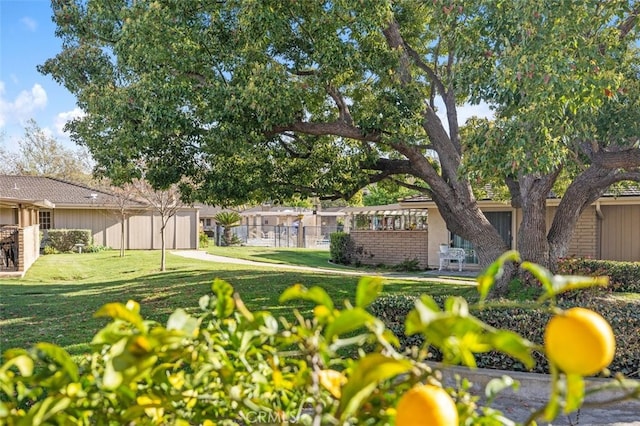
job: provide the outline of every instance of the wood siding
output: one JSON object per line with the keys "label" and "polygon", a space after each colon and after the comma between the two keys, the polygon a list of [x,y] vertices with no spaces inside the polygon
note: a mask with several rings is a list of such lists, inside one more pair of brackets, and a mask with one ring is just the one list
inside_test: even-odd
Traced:
{"label": "wood siding", "polygon": [[603,218],[600,225],[599,235],[600,239],[600,257],[603,259],[625,261],[640,261],[640,205],[611,205],[601,207]]}
{"label": "wood siding", "polygon": [[[117,217],[107,211],[100,209],[53,209],[52,214],[52,229],[90,229],[94,239],[94,243],[115,249],[119,249],[121,244],[121,225]],[[140,249],[144,250],[161,248],[161,238],[160,234],[161,222],[160,216],[150,212],[128,218],[125,223],[125,249]],[[198,215],[197,210],[183,210],[169,220],[165,231],[166,249],[196,249],[198,244]]]}

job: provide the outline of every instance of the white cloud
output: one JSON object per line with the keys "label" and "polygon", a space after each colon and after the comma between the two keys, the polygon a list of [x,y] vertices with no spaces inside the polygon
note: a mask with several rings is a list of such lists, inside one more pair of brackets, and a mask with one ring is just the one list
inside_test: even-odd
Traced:
{"label": "white cloud", "polygon": [[24,90],[19,93],[13,101],[5,99],[6,93],[4,82],[0,81],[0,128],[6,125],[10,122],[20,122],[32,117],[35,110],[43,110],[46,106],[48,102],[47,94],[44,88],[39,84],[35,83],[30,90]]}
{"label": "white cloud", "polygon": [[23,17],[20,21],[29,31],[34,32],[36,31],[38,25],[36,21],[33,19],[29,17]]}
{"label": "white cloud", "polygon": [[54,125],[57,133],[57,135],[61,136],[68,137],[68,133],[64,132],[64,127],[67,122],[72,120],[76,118],[82,117],[86,115],[80,108],[76,107],[73,110],[60,113],[56,116]]}

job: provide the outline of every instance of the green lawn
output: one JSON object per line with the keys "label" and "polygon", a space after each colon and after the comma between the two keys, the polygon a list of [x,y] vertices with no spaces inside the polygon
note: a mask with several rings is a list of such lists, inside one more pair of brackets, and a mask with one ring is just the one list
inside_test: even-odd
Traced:
{"label": "green lawn", "polygon": [[[308,286],[321,285],[336,301],[353,298],[358,277],[309,272],[283,271],[272,268],[259,268],[240,265],[228,265],[189,259],[168,254],[166,272],[160,273],[158,269],[160,255],[159,251],[128,251],[126,257],[120,258],[115,250],[98,253],[42,255],[22,279],[0,279],[0,349],[3,351],[11,347],[27,347],[39,341],[55,342],[75,354],[84,352],[91,338],[107,320],[93,318],[92,314],[105,303],[132,299],[140,302],[143,317],[165,322],[169,314],[178,307],[196,309],[199,298],[209,292],[212,280],[217,277],[229,281],[239,293],[249,308],[254,310],[269,309],[275,313],[290,317],[293,308],[307,309],[309,306],[290,304],[282,306],[278,303],[279,294],[288,286],[299,282]],[[473,295],[476,290],[470,286],[448,285],[405,280],[389,280],[384,290],[388,293],[417,294],[423,293]],[[284,262],[288,258],[300,259],[300,255],[285,249],[282,255],[274,254],[275,260]],[[310,250],[310,258],[321,255]]]}
{"label": "green lawn", "polygon": [[223,247],[212,245],[207,248],[208,252],[212,254],[268,263],[277,263],[324,268],[345,269],[347,267],[330,263],[329,262],[330,255],[328,250],[312,249],[284,248],[257,247],[239,246]]}

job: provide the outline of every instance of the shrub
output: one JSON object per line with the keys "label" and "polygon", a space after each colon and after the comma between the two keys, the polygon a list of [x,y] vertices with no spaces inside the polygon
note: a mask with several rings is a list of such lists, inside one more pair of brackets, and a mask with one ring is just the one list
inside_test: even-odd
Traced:
{"label": "shrub", "polygon": [[419,261],[416,257],[412,259],[406,259],[402,262],[392,267],[393,270],[403,272],[413,272],[418,271],[420,270]]}
{"label": "shrub", "polygon": [[91,243],[92,237],[91,230],[85,229],[50,229],[48,232],[48,241],[47,245],[52,247],[59,252],[68,252],[74,249],[75,244],[83,244],[88,247]]}
{"label": "shrub", "polygon": [[[74,361],[64,349],[50,343],[38,343],[33,349],[10,349],[4,353],[4,364],[0,366],[0,423],[9,425],[30,424],[114,424],[231,425],[257,423],[346,424],[393,424],[399,399],[417,384],[426,382],[441,389],[440,373],[432,370],[420,353],[404,355],[396,351],[397,338],[385,328],[383,321],[366,310],[383,290],[382,278],[361,278],[355,292],[355,300],[345,301],[344,307],[336,306],[324,289],[296,284],[281,294],[280,303],[314,304],[308,318],[294,309],[295,321],[277,320],[270,312],[250,312],[228,283],[214,279],[212,293],[199,299],[200,314],[191,314],[181,308],[172,313],[165,325],[144,319],[136,302],[105,304],[95,315],[112,319],[93,339],[90,353]],[[510,331],[495,328],[470,313],[471,306],[462,298],[437,299],[424,296],[419,299],[400,298],[406,317],[403,329],[429,340],[447,362],[475,365],[474,352],[491,349],[498,353],[506,353],[524,365],[532,368],[535,344]],[[585,394],[583,378],[554,372],[549,405],[533,412],[532,422],[544,414],[547,421],[580,408]],[[469,381],[461,379],[445,392],[455,396],[460,424],[511,424],[498,410],[480,407],[480,397],[469,394]],[[511,254],[498,260],[479,280],[479,301],[473,312],[481,305],[506,259],[520,260]],[[614,398],[638,398],[640,381],[611,381],[606,384],[623,392]],[[493,379],[484,391],[490,402],[500,390],[512,387],[508,379]],[[565,285],[547,282],[541,302],[576,284],[576,279]],[[399,323],[397,311],[383,309],[380,316]],[[354,359],[340,356],[341,350],[356,347]],[[541,277],[552,276],[546,269]]]}
{"label": "shrub", "polygon": [[349,234],[344,232],[336,232],[331,234],[330,235],[330,255],[331,261],[335,263],[348,265],[352,263],[354,252],[354,244]]}
{"label": "shrub", "polygon": [[[579,304],[598,312],[610,323],[614,331],[617,346],[615,358],[609,368],[614,373],[637,376],[640,372],[640,312],[623,301],[592,299]],[[540,307],[512,306],[506,303],[502,306],[495,305],[473,312],[479,319],[496,328],[510,330],[537,344],[542,344],[544,329],[552,314]],[[415,307],[416,296],[392,295],[379,298],[369,307],[372,314],[381,319],[389,329],[398,336],[401,350],[406,350],[414,346],[419,347],[424,344],[424,338],[419,334],[407,336],[404,325],[408,314]],[[532,370],[528,370],[521,362],[503,353],[491,351],[484,353],[476,353],[475,357],[478,367],[516,371],[531,371],[541,373],[549,373],[548,363],[542,352],[534,351],[533,356],[536,362]],[[434,361],[442,361],[442,355],[435,347],[429,347],[430,359]],[[562,303],[561,307],[566,309],[579,305],[573,300]],[[440,307],[444,306],[445,297],[433,297]]]}
{"label": "shrub", "polygon": [[640,293],[640,262],[626,262],[603,260],[576,258],[567,258],[561,260],[558,265],[558,273],[572,275],[603,276],[608,276],[610,283],[609,288],[615,292],[633,292]]}
{"label": "shrub", "polygon": [[46,245],[43,250],[43,254],[47,255],[54,254],[58,254],[59,252],[59,251],[55,249],[55,248],[49,245]]}
{"label": "shrub", "polygon": [[83,252],[86,253],[95,253],[110,250],[110,247],[101,245],[90,245],[83,248]]}
{"label": "shrub", "polygon": [[199,247],[204,248],[208,247],[209,245],[209,237],[205,232],[201,230],[199,233]]}

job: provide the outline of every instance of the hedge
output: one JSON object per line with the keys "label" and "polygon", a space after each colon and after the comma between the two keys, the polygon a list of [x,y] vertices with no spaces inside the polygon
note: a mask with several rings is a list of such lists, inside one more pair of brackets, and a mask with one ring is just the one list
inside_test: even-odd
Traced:
{"label": "hedge", "polygon": [[51,229],[47,231],[48,238],[47,245],[60,252],[68,252],[73,250],[76,244],[83,244],[87,246],[91,245],[92,239],[92,234],[90,229]]}
{"label": "hedge", "polygon": [[610,281],[609,288],[615,292],[640,292],[640,262],[627,262],[577,258],[568,258],[560,260],[558,267],[558,274],[597,276],[608,276]]}
{"label": "hedge", "polygon": [[[585,300],[570,299],[560,303],[562,309],[580,305],[598,312],[612,325],[616,339],[616,354],[613,362],[609,367],[610,371],[622,373],[627,376],[636,377],[640,374],[640,310],[626,302],[610,299],[593,298]],[[495,328],[512,330],[536,344],[542,344],[544,329],[551,315],[539,309],[505,305],[488,307],[472,314]],[[416,297],[403,295],[384,296],[374,302],[370,307],[372,314],[383,320],[387,328],[391,329],[398,337],[403,350],[422,345],[424,341],[421,336],[406,336],[404,325],[407,314],[413,309]],[[478,367],[519,371],[527,371],[521,363],[502,353],[490,352],[475,355]],[[534,351],[533,355],[536,362],[533,372],[549,373],[548,364],[543,354]],[[440,361],[441,357],[437,350],[430,348],[432,361]],[[446,297],[441,296],[433,298],[442,306]]]}

